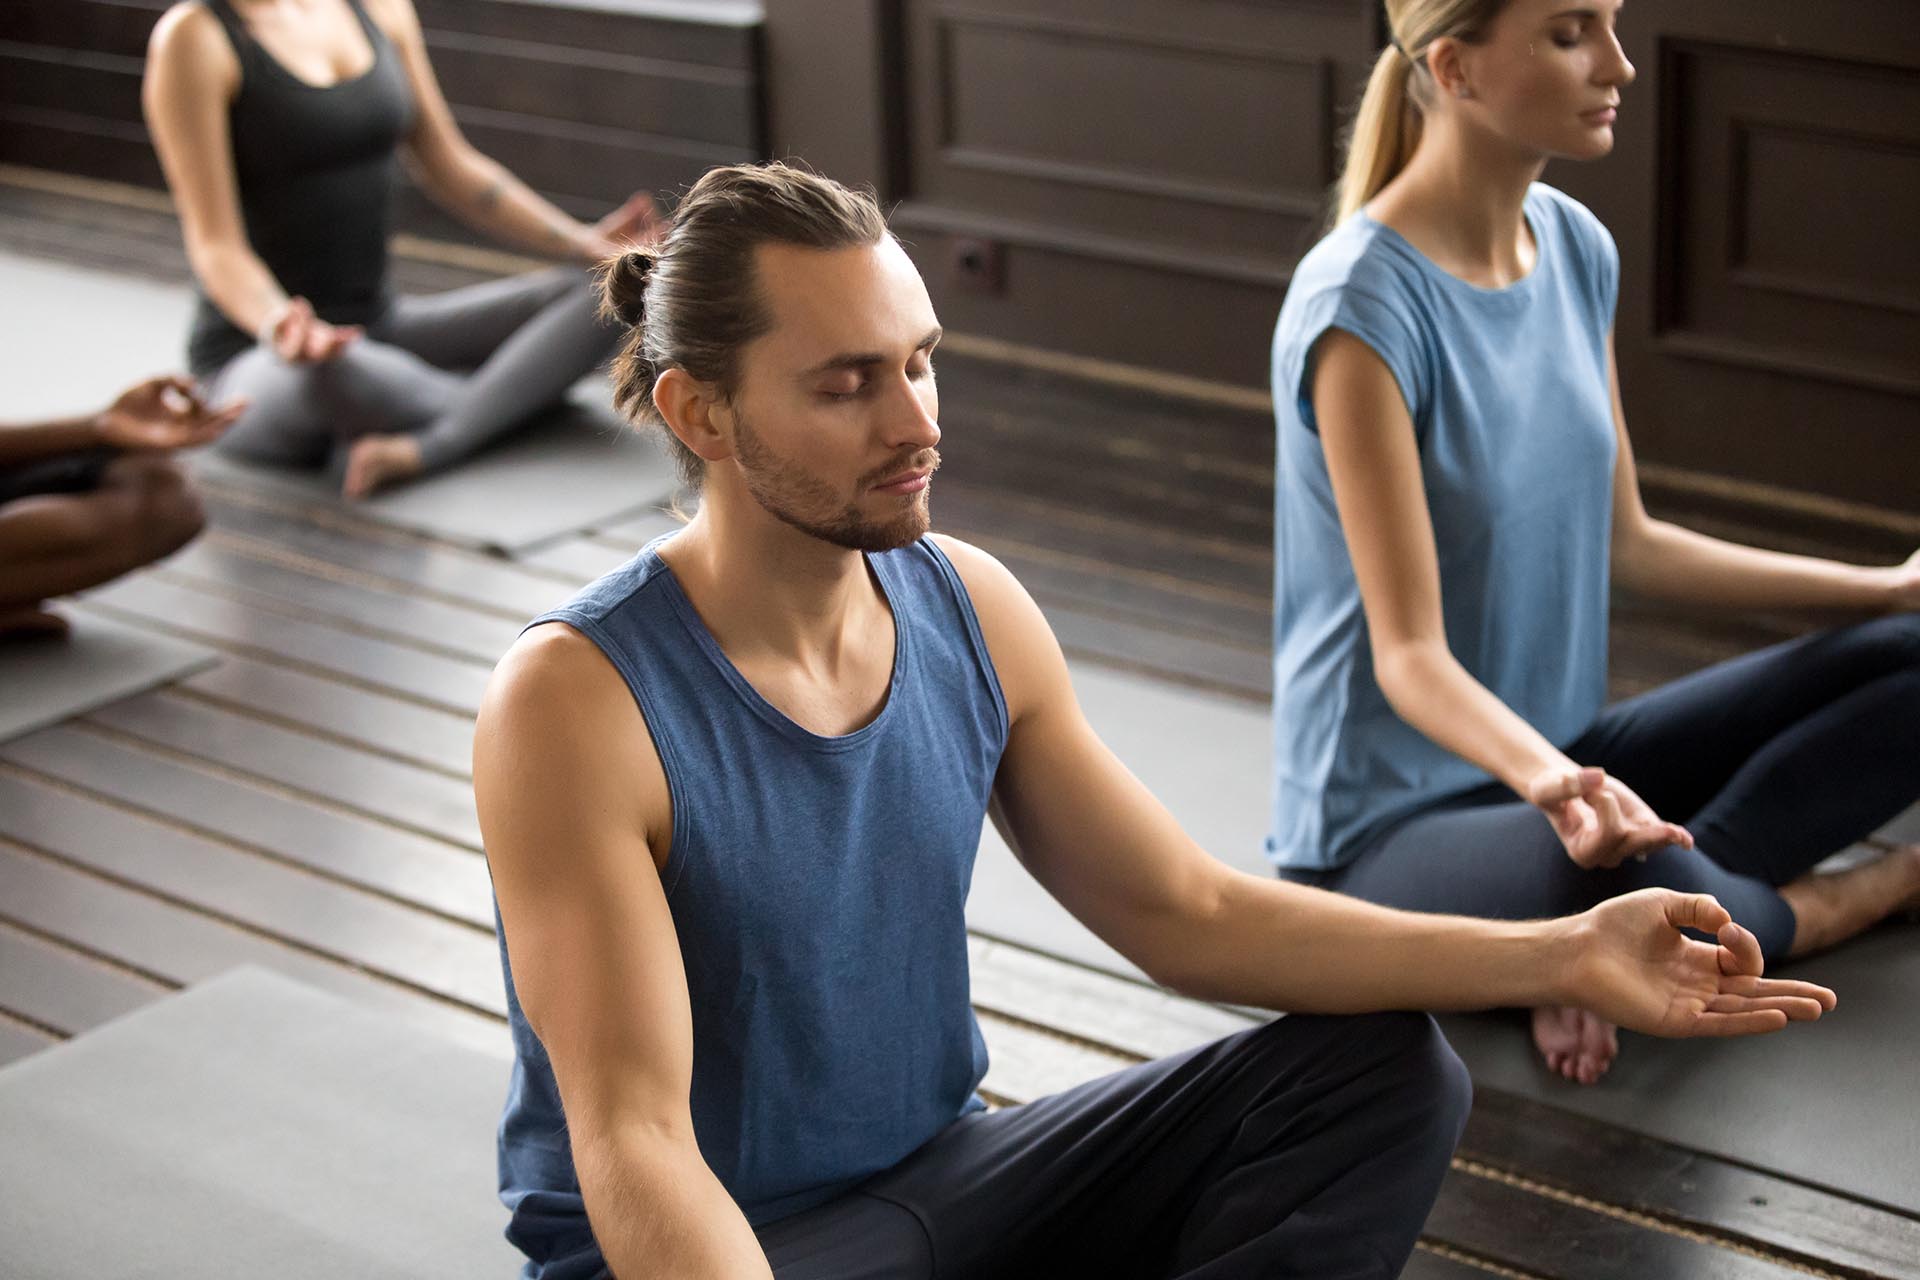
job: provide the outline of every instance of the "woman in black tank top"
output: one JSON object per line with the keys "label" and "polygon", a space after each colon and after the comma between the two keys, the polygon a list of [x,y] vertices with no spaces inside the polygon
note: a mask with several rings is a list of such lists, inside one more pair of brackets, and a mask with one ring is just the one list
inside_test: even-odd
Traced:
{"label": "woman in black tank top", "polygon": [[[152,35],[143,89],[146,118],[179,213],[200,296],[189,342],[189,368],[220,399],[243,397],[250,407],[219,444],[223,451],[257,462],[333,469],[349,498],[451,464],[562,399],[569,385],[609,357],[617,334],[599,323],[583,268],[656,231],[652,201],[641,193],[591,227],[558,210],[465,141],[436,83],[410,0],[189,0],[165,13]],[[422,298],[395,296],[388,287],[387,254],[397,161],[404,152],[419,185],[451,212],[508,244],[582,264]]]}

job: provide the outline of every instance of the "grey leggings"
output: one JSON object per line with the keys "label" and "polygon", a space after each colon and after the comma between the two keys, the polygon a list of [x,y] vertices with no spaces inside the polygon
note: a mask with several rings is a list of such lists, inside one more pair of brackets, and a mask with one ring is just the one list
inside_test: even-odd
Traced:
{"label": "grey leggings", "polygon": [[560,268],[424,296],[401,296],[362,336],[330,361],[291,364],[263,346],[234,357],[207,381],[215,402],[245,396],[251,406],[217,446],[230,456],[282,465],[343,467],[345,446],[364,433],[411,433],[419,439],[425,471],[441,470],[562,400],[572,383],[609,359],[619,332],[596,317],[596,298],[584,271]]}

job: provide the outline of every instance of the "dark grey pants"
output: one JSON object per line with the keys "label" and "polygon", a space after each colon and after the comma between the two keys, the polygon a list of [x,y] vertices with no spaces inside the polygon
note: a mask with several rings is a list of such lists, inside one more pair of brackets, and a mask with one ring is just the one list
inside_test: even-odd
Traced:
{"label": "dark grey pants", "polygon": [[1349,1018],[1292,1016],[1173,1057],[1141,1065],[1038,1102],[963,1118],[905,1161],[834,1202],[760,1228],[777,1280],[1136,1280],[1306,1280],[1392,1280],[1404,1266],[1446,1171],[1470,1104],[1469,1078],[1429,1017],[1389,1014]]}
{"label": "dark grey pants", "polygon": [[597,319],[597,299],[585,270],[557,268],[426,296],[402,296],[340,355],[319,363],[288,363],[266,347],[255,347],[232,359],[208,380],[210,397],[217,403],[244,396],[251,406],[217,445],[221,451],[251,461],[290,466],[344,466],[344,446],[365,433],[410,433],[419,439],[426,471],[443,469],[562,400],[571,384],[611,358],[620,332]]}

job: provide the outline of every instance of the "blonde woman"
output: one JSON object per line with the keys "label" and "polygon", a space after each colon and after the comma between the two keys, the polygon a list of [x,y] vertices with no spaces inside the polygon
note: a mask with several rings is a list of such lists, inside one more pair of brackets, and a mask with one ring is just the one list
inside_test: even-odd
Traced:
{"label": "blonde woman", "polygon": [[[1300,265],[1278,323],[1272,360],[1277,433],[1275,728],[1277,783],[1270,855],[1283,876],[1403,908],[1507,918],[1555,917],[1648,885],[1712,893],[1779,959],[1834,945],[1920,898],[1920,849],[1908,848],[1837,875],[1810,869],[1920,799],[1920,554],[1897,567],[1866,568],[1736,546],[1649,517],[1640,501],[1611,347],[1619,265],[1611,236],[1583,206],[1537,180],[1549,158],[1594,159],[1612,150],[1614,116],[1635,73],[1616,38],[1620,0],[1389,0],[1392,43],[1379,57],[1354,127],[1336,224]],[[1609,591],[1614,584],[1648,596],[1745,608],[1853,609],[1872,619],[1748,655],[1612,707],[1605,706]],[[1588,1012],[1535,1009],[1534,1038],[1550,1069],[1586,1084],[1600,1079],[1618,1051],[1614,1028]]]}

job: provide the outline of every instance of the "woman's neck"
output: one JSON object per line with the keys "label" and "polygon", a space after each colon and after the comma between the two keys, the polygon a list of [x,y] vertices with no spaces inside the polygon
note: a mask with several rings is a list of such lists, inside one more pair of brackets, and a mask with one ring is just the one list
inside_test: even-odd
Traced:
{"label": "woman's neck", "polygon": [[1426,129],[1411,161],[1368,205],[1370,215],[1401,234],[1444,270],[1480,286],[1505,287],[1529,275],[1538,255],[1524,219],[1524,198],[1545,167],[1544,157],[1515,151],[1510,144],[1475,133],[1443,117]]}

